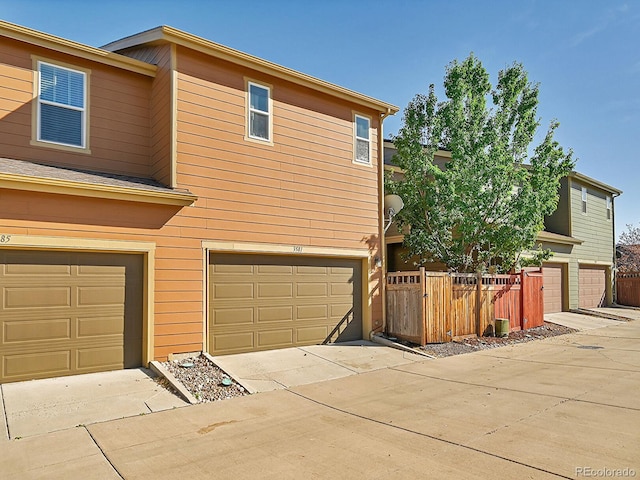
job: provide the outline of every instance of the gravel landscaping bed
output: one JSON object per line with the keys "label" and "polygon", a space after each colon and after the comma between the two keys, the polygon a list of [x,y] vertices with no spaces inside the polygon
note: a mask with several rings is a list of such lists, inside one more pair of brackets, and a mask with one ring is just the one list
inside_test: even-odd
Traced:
{"label": "gravel landscaping bed", "polygon": [[[247,395],[248,393],[243,387],[233,380],[222,370],[205,357],[201,355],[196,357],[191,357],[178,360],[163,362],[162,364],[177,380],[181,382],[200,403],[204,403],[232,398]],[[170,390],[170,386],[165,379],[160,379],[159,383]]]}
{"label": "gravel landscaping bed", "polygon": [[572,333],[578,330],[548,322],[544,322],[544,325],[526,330],[510,332],[508,337],[472,337],[457,341],[439,344],[429,344],[425,346],[412,345],[413,348],[419,349],[428,354],[439,358],[489,349],[546,338]]}
{"label": "gravel landscaping bed", "polygon": [[[165,362],[161,363],[199,402],[204,403],[248,395],[247,391],[240,385],[234,381],[222,370],[204,356],[200,356]],[[523,331],[511,332],[508,337],[471,337],[459,341],[421,346],[404,342],[400,343],[439,358],[536,340],[574,332],[578,330],[546,322],[542,326]],[[159,378],[158,383],[171,390],[170,384],[164,378]]]}

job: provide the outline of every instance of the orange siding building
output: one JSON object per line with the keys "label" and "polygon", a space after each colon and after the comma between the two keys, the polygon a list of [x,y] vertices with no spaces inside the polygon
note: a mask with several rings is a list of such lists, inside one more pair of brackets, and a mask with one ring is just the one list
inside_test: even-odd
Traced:
{"label": "orange siding building", "polygon": [[383,327],[381,254],[382,120],[397,107],[168,27],[159,27],[97,49],[0,21],[0,146],[0,277],[4,300],[0,312],[4,334],[0,348],[0,382],[146,365],[147,361],[198,351],[220,354],[362,338]]}

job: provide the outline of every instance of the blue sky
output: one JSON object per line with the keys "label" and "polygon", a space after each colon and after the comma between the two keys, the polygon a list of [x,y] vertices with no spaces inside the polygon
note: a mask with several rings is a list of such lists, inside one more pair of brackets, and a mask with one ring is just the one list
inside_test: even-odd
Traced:
{"label": "blue sky", "polygon": [[[516,61],[523,64],[532,81],[541,83],[539,112],[542,134],[552,118],[561,122],[555,138],[566,148],[572,148],[579,161],[576,170],[625,191],[615,202],[617,234],[629,223],[640,225],[640,130],[640,2],[636,0],[526,0],[460,1],[376,0],[366,1],[338,0],[142,1],[0,0],[0,19],[97,47],[163,23],[380,99],[404,108],[416,93],[425,93],[430,83],[441,85],[446,65],[453,59],[463,59],[472,51],[483,63],[495,82],[498,71]],[[385,135],[396,133],[401,123],[401,113],[385,121]]]}

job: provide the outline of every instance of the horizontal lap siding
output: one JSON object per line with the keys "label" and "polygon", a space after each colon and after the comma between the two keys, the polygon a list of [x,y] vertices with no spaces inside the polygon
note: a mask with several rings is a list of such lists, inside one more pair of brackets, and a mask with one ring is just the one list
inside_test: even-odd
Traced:
{"label": "horizontal lap siding", "polygon": [[158,66],[157,74],[152,86],[151,115],[151,175],[157,180],[166,185],[171,185],[171,155],[172,151],[171,128],[173,117],[171,111],[171,95],[167,93],[172,90],[171,55],[171,46],[160,46],[155,49],[155,57],[153,63]]}
{"label": "horizontal lap siding", "polygon": [[[377,202],[378,194],[377,167],[353,165],[353,111],[372,116],[372,159],[377,158],[376,114],[281,81],[245,71],[218,60],[205,62],[204,57],[178,48],[178,77],[177,186],[198,195],[195,205],[183,208],[107,200],[4,190],[0,192],[0,215],[4,233],[79,238],[155,241],[155,271],[154,358],[163,359],[171,353],[200,351],[203,343],[205,270],[202,240],[243,242],[369,250],[373,258],[377,253]],[[91,156],[29,146],[31,107],[23,106],[31,100],[31,59],[18,49],[18,57],[25,65],[10,68],[0,63],[0,74],[17,80],[0,85],[0,140],[7,156],[144,176],[151,175],[168,184],[171,176],[170,95],[170,47],[158,47],[143,54],[158,61],[158,73],[151,88],[151,79],[79,61],[79,66],[91,68],[91,93],[97,95],[91,105]],[[244,76],[273,85],[274,107],[274,146],[244,140],[245,105]],[[380,298],[376,293],[371,295],[374,323],[381,318]],[[377,291],[379,280],[377,274],[370,277],[369,292]],[[25,131],[18,136],[6,134],[17,129]],[[125,94],[118,96],[116,85],[122,85]],[[17,96],[8,89],[24,92]],[[57,57],[71,64],[70,58]]]}
{"label": "horizontal lap siding", "polygon": [[[293,238],[301,244],[331,247],[338,241],[345,247],[360,248],[364,247],[363,236],[377,234],[377,168],[353,165],[353,105],[341,104],[282,81],[250,72],[180,50],[178,86],[178,185],[192,191],[207,203],[196,213],[207,218],[208,234],[211,238],[246,240],[248,234],[258,241],[289,243],[285,238]],[[272,86],[273,106],[273,146],[245,140],[245,77]],[[373,137],[373,157],[377,147]]]}
{"label": "horizontal lap siding", "polygon": [[[571,177],[569,189],[571,212],[571,235],[583,242],[572,248],[568,270],[568,283],[569,309],[579,308],[580,287],[579,270],[580,265],[596,264],[613,266],[614,251],[613,228],[613,220],[607,219],[606,204],[606,197],[608,193]],[[584,185],[587,189],[587,213],[582,213],[582,193],[581,189]],[[610,284],[608,290],[612,289]]]}
{"label": "horizontal lap siding", "polygon": [[581,239],[583,243],[574,247],[578,258],[582,260],[611,262],[613,257],[613,221],[607,218],[606,203],[606,193],[591,187],[587,187],[587,210],[586,214],[581,213],[582,202],[581,191],[582,184],[574,181],[571,190],[573,211],[572,224],[572,236]]}
{"label": "horizontal lap siding", "polygon": [[[193,235],[199,234],[205,239],[355,249],[371,248],[372,256],[377,253],[378,215],[378,191],[377,166],[367,167],[353,164],[353,113],[360,113],[372,117],[372,158],[377,159],[377,117],[375,112],[361,111],[358,107],[289,83],[178,48],[177,119],[178,186],[190,190],[200,198],[194,208],[189,209],[189,228]],[[246,140],[245,78],[271,87],[273,106],[273,146]],[[374,322],[380,318],[380,298],[373,294]],[[369,291],[377,290],[379,278],[372,276]],[[201,230],[198,219],[206,219],[206,230]]]}
{"label": "horizontal lap siding", "polygon": [[[3,147],[2,157],[28,160],[69,167],[145,177],[150,177],[149,160],[149,104],[152,79],[108,66],[96,64],[37,47],[27,47],[19,42],[4,38],[0,57],[0,143]],[[32,54],[55,63],[56,61],[91,70],[89,77],[89,144],[91,155],[40,146],[30,146],[32,126],[32,107],[35,75],[33,71]]]}

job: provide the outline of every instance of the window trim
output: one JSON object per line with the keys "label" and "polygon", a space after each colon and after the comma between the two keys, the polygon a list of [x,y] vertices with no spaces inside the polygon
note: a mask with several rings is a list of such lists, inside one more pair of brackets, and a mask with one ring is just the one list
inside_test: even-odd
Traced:
{"label": "window trim", "polygon": [[[90,137],[89,133],[90,129],[90,78],[91,70],[74,65],[34,55],[32,55],[33,75],[32,129],[32,138],[30,142],[31,146],[38,146],[57,149],[71,152],[80,153],[91,154],[90,145]],[[84,78],[84,105],[82,123],[82,146],[40,139],[40,87],[41,83],[40,68],[41,63],[83,74]],[[78,110],[76,106],[71,108]]]}
{"label": "window trim", "polygon": [[[371,117],[360,114],[354,112],[353,127],[353,163],[360,165],[368,166],[372,166],[372,144],[371,123],[372,125]],[[362,140],[368,142],[368,161],[366,162],[362,161],[357,158],[357,146],[358,140]],[[357,127],[357,121],[359,118],[367,121],[368,125],[368,138],[360,137],[358,136]]]}
{"label": "window trim", "polygon": [[606,217],[608,221],[611,221],[612,217],[612,208],[613,200],[611,195],[607,195],[606,198]]}
{"label": "window trim", "polygon": [[587,213],[587,189],[584,185],[581,188],[581,213],[586,215]]}
{"label": "window trim", "polygon": [[[245,140],[256,142],[262,144],[273,145],[273,102],[272,95],[273,89],[272,85],[245,78],[246,90],[246,107]],[[268,118],[268,138],[265,138],[251,135],[251,112],[255,112],[261,115],[266,115]],[[267,90],[268,96],[268,112],[264,112],[260,110],[253,109],[251,106],[251,86],[253,86]]]}

